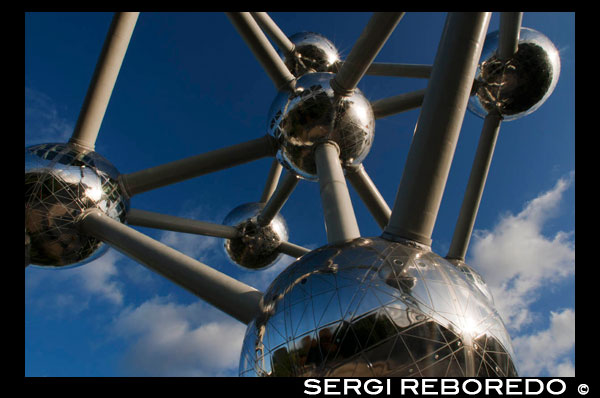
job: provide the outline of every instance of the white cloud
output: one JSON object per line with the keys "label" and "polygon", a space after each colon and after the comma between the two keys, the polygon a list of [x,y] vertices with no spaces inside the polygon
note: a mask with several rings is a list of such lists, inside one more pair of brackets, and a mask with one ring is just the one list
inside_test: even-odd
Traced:
{"label": "white cloud", "polygon": [[31,267],[26,271],[25,286],[26,300],[40,310],[50,310],[48,314],[53,312],[58,316],[69,314],[74,315],[78,314],[89,307],[90,300],[97,299],[119,307],[123,304],[123,287],[118,281],[119,275],[116,263],[123,258],[118,252],[109,249],[104,255],[94,261],[75,268],[59,269],[47,269]]}
{"label": "white cloud", "polygon": [[566,309],[561,312],[550,312],[550,326],[545,330],[539,331],[530,335],[520,336],[513,339],[513,345],[516,353],[520,375],[525,377],[530,376],[536,376],[542,374],[545,370],[550,376],[565,377],[574,376],[574,365],[570,360],[563,358],[574,348],[575,334],[575,313],[573,309]]}
{"label": "white cloud", "polygon": [[121,258],[119,253],[113,250],[110,250],[101,257],[93,262],[77,268],[73,270],[77,277],[81,280],[83,288],[88,292],[104,299],[116,305],[123,305],[123,293],[120,285],[116,280],[118,276],[118,271],[115,263]]}
{"label": "white cloud", "polygon": [[[548,289],[575,278],[575,247],[573,232],[558,231],[551,236],[546,236],[541,232],[548,220],[558,215],[560,203],[566,190],[570,187],[574,179],[574,172],[567,177],[559,179],[554,187],[526,204],[520,214],[504,214],[491,231],[475,231],[469,258],[467,262],[479,270],[490,288],[495,299],[496,307],[512,333],[517,366],[522,376],[537,376],[546,373],[552,376],[574,376],[574,364],[569,357],[575,344],[574,323],[574,309],[556,308],[548,314],[532,311],[530,306],[537,302]],[[549,318],[551,326],[546,330],[534,330],[532,327]]]}
{"label": "white cloud", "polygon": [[154,376],[212,376],[236,374],[242,342],[246,328],[243,324],[200,302],[184,305],[171,302],[165,298],[156,298],[145,302],[136,308],[128,308],[121,312],[112,327],[113,334],[132,342],[123,360],[126,372],[133,375]]}
{"label": "white cloud", "polygon": [[60,115],[57,106],[50,97],[43,93],[27,87],[25,89],[25,140],[27,145],[31,145],[49,142],[66,142],[70,137],[74,128],[74,124]]}
{"label": "white cloud", "polygon": [[570,232],[558,231],[551,237],[547,237],[542,234],[542,229],[545,223],[556,214],[563,194],[574,178],[574,173],[567,178],[558,180],[554,188],[530,201],[518,215],[505,214],[491,231],[475,231],[469,258],[467,262],[480,271],[493,293],[499,311],[510,328],[517,330],[534,319],[528,308],[538,297],[543,287],[573,277],[575,270],[575,254],[574,241]]}

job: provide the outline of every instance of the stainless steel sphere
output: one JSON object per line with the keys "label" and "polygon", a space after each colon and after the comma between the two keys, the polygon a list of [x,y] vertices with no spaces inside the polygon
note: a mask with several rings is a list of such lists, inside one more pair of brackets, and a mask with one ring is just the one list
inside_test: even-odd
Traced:
{"label": "stainless steel sphere", "polygon": [[81,234],[77,229],[76,220],[85,211],[92,208],[99,209],[110,217],[124,223],[130,202],[121,190],[117,180],[119,174],[115,167],[103,157],[93,151],[78,151],[68,144],[42,144],[25,148],[25,228],[30,240],[29,247],[29,261],[36,266],[59,267],[80,265],[99,257],[103,252],[104,244],[97,239]]}
{"label": "stainless steel sphere", "polygon": [[450,263],[456,267],[460,271],[461,271],[471,284],[477,288],[491,303],[494,303],[494,300],[490,290],[483,278],[479,273],[469,266],[463,261],[455,259],[447,259]]}
{"label": "stainless steel sphere", "polygon": [[306,73],[319,72],[331,72],[333,67],[340,59],[339,54],[333,43],[323,36],[317,33],[311,32],[300,32],[289,37],[290,41],[295,45],[294,51],[286,56],[282,56],[285,64],[295,77],[300,77]]}
{"label": "stainless steel sphere", "polygon": [[334,74],[324,73],[308,73],[297,79],[296,90],[292,95],[288,92],[279,92],[270,109],[267,128],[269,133],[276,138],[280,145],[277,157],[284,167],[301,177],[310,180],[317,180],[314,152],[316,144],[328,140],[334,141],[340,149],[340,158],[343,166],[360,164],[368,154],[374,138],[375,119],[370,103],[357,88],[351,96],[337,96],[329,84]]}
{"label": "stainless steel sphere", "polygon": [[428,250],[376,237],[358,239],[340,245],[328,245],[308,253],[284,270],[272,283],[264,295],[260,313],[249,325],[243,342],[239,371],[240,376],[379,377],[386,376],[433,376],[437,377],[488,376],[499,377],[516,376],[510,339],[503,323],[491,302],[460,269]]}
{"label": "stainless steel sphere", "polygon": [[225,252],[234,263],[246,269],[257,270],[266,268],[272,265],[282,256],[278,249],[280,242],[288,240],[288,232],[287,225],[283,217],[278,213],[269,224],[263,227],[258,224],[257,219],[265,203],[248,203],[239,206],[232,210],[224,220],[222,224],[237,227],[240,233],[240,237],[232,239],[227,239],[224,244]]}
{"label": "stainless steel sphere", "polygon": [[498,31],[488,34],[482,50],[482,55],[476,74],[475,82],[469,102],[468,109],[475,114],[483,118],[490,112],[495,111],[501,115],[505,121],[515,120],[533,112],[541,106],[552,93],[557,83],[560,72],[560,59],[559,52],[548,38],[539,32],[528,28],[521,28],[517,51],[512,58],[505,60],[500,60],[496,53],[500,36]]}

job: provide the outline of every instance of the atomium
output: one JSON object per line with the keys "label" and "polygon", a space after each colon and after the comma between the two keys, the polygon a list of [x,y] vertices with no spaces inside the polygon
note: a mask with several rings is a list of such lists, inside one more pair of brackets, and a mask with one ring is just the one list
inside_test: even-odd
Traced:
{"label": "atomium", "polygon": [[496,53],[499,39],[499,31],[493,32],[487,35],[477,72],[468,108],[473,113],[483,118],[492,111],[498,112],[502,116],[504,121],[511,121],[530,114],[539,108],[552,93],[557,83],[560,72],[560,59],[558,51],[550,40],[541,33],[529,28],[521,28],[517,50],[513,57],[506,60],[501,60]]}
{"label": "atomium", "polygon": [[[239,365],[239,376],[383,377],[387,376],[512,377],[517,375],[510,338],[494,304],[493,296],[481,276],[461,260],[445,259],[432,252],[428,246],[384,233],[385,237],[348,238],[342,243],[331,243],[309,252],[303,248],[291,254],[301,256],[275,278],[264,294],[212,269],[210,283],[216,286],[211,304],[228,302],[219,308],[247,324]],[[94,220],[86,231],[84,214],[93,208],[124,225],[129,211],[129,197],[120,186],[122,182],[131,195],[144,191],[131,191],[126,180],[142,182],[153,188],[193,176],[212,170],[216,155],[193,157],[182,168],[170,164],[122,177],[114,166],[96,152],[78,149],[72,144],[45,144],[26,148],[25,179],[25,212],[26,264],[60,268],[79,265],[98,257],[106,247],[100,240],[82,233],[100,225],[115,233],[114,221]],[[318,181],[314,150],[327,141],[336,144],[340,162],[334,157],[320,163],[341,175],[340,169],[361,166],[373,145],[375,118],[371,104],[355,85],[340,95],[331,85],[338,67],[356,68],[351,61],[344,65],[334,44],[319,33],[304,32],[289,36],[294,51],[273,58],[288,69],[282,77],[291,91],[278,91],[267,116],[268,149],[271,156],[278,148],[272,170],[283,167],[294,177]],[[505,120],[513,120],[535,111],[553,91],[561,68],[558,53],[549,39],[535,31],[522,27],[516,53],[509,60],[497,58],[498,32],[488,35],[477,70],[468,108],[480,117],[496,112]],[[234,208],[221,223],[229,228],[203,227],[224,239],[223,249],[232,262],[246,270],[265,270],[281,257],[280,246],[289,239],[288,228],[280,213],[267,221],[261,218],[266,202],[251,202]],[[189,263],[204,271],[210,267],[188,258],[182,273],[162,272],[172,279],[199,280]],[[215,170],[258,158],[253,150],[248,157],[240,147],[223,151],[236,158],[233,163],[215,166]],[[145,250],[166,255],[168,266],[177,267],[179,259],[163,248],[143,240]],[[341,208],[347,191],[337,190],[322,203]],[[152,268],[152,263],[136,245],[133,256]],[[171,221],[171,225],[189,232],[192,221]],[[232,300],[224,300],[221,288],[230,283]],[[380,39],[372,39],[360,50],[367,54]],[[117,247],[123,249],[109,234],[98,234]],[[248,23],[249,14],[234,19]],[[352,227],[335,237],[353,234]],[[202,289],[189,289],[202,298]],[[470,88],[473,77],[464,78]],[[256,149],[255,143],[241,147]],[[349,217],[350,212],[334,216]],[[322,199],[329,191],[322,189]]]}
{"label": "atomium", "polygon": [[317,144],[330,140],[336,143],[340,150],[340,159],[343,166],[358,165],[365,159],[371,147],[374,137],[375,118],[369,102],[357,88],[351,96],[338,96],[329,84],[335,74],[323,72],[306,74],[297,79],[295,93],[281,92],[277,95],[270,108],[268,120],[268,132],[276,139],[280,146],[277,158],[285,168],[305,179],[317,180],[314,150]]}
{"label": "atomium", "polygon": [[445,376],[449,377],[480,376],[508,377],[516,375],[510,340],[503,323],[489,298],[464,275],[463,271],[427,249],[376,238],[359,238],[344,244],[323,246],[302,257],[280,274],[265,292],[261,312],[248,328],[244,340],[239,370],[240,376],[309,376],[313,377],[388,376]]}
{"label": "atomium", "polygon": [[80,151],[68,144],[42,144],[25,148],[25,218],[26,242],[29,237],[29,248],[25,245],[29,261],[35,265],[50,267],[59,267],[80,265],[99,257],[107,247],[101,241],[80,233],[76,226],[77,219],[88,209],[98,209],[113,219],[125,222],[130,200],[123,194],[118,183],[119,174],[116,168],[102,156],[93,151]]}
{"label": "atomium", "polygon": [[330,72],[332,68],[340,60],[338,52],[333,43],[323,36],[317,33],[311,32],[299,32],[289,37],[289,39],[294,45],[294,51],[290,54],[286,55],[280,54],[289,70],[295,77],[299,77],[307,73],[318,72]]}
{"label": "atomium", "polygon": [[246,269],[257,270],[266,268],[272,265],[283,255],[277,250],[281,242],[288,240],[288,232],[286,223],[282,215],[278,214],[266,226],[262,226],[257,222],[257,217],[264,207],[264,203],[247,203],[234,208],[226,217],[222,224],[238,228],[240,236],[236,238],[225,240],[224,247],[226,253],[231,260],[236,264]]}

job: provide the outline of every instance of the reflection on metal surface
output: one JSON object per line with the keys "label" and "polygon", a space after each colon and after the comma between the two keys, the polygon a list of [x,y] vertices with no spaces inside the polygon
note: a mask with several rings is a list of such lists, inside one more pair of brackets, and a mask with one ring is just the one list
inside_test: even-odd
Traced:
{"label": "reflection on metal surface", "polygon": [[295,77],[300,77],[306,73],[319,72],[328,72],[339,60],[339,54],[333,43],[323,36],[317,33],[311,32],[300,32],[289,37],[290,41],[295,44],[294,51],[283,58],[285,64]]}
{"label": "reflection on metal surface", "polygon": [[560,72],[560,59],[558,51],[550,40],[542,34],[532,29],[526,28],[521,28],[517,52],[509,59],[504,61],[499,59],[496,52],[499,39],[499,31],[487,34],[469,103],[468,109],[475,114],[483,118],[489,113],[495,111],[501,115],[505,121],[515,120],[533,112],[543,104],[553,91],[557,83]]}
{"label": "reflection on metal surface", "polygon": [[25,148],[25,227],[30,239],[29,261],[33,264],[42,266],[59,267],[80,265],[98,257],[103,251],[98,249],[105,247],[100,240],[80,234],[76,226],[76,220],[85,211],[92,208],[97,208],[110,217],[124,223],[129,206],[129,199],[122,193],[118,183],[118,172],[111,163],[94,151],[79,151],[67,144],[42,144]]}
{"label": "reflection on metal surface", "polygon": [[277,214],[269,224],[264,227],[260,226],[257,221],[257,217],[265,205],[264,203],[248,203],[239,206],[232,210],[226,217],[223,222],[224,225],[234,226],[238,228],[240,235],[238,238],[225,240],[224,248],[226,253],[234,263],[241,266],[246,269],[264,269],[276,262],[282,255],[278,248],[281,242],[288,240],[288,232],[286,223],[281,214]]}
{"label": "reflection on metal surface", "polygon": [[339,245],[328,245],[313,251],[292,264],[275,279],[263,297],[262,312],[248,327],[243,344],[239,372],[241,376],[306,376],[329,377],[360,376],[516,376],[516,370],[512,360],[511,342],[503,323],[491,302],[460,269],[430,251],[376,237],[359,239]]}
{"label": "reflection on metal surface", "polygon": [[492,294],[487,285],[480,274],[471,267],[467,265],[464,261],[456,259],[446,259],[465,275],[468,281],[481,291],[492,304],[494,302]]}
{"label": "reflection on metal surface", "polygon": [[333,141],[340,147],[340,158],[344,166],[360,164],[367,155],[373,142],[375,121],[370,103],[357,88],[351,96],[337,96],[329,84],[334,75],[330,73],[308,73],[298,79],[295,93],[280,92],[271,106],[268,119],[268,132],[281,144],[277,157],[284,167],[303,178],[311,180],[317,180],[314,152],[315,145],[328,139]]}

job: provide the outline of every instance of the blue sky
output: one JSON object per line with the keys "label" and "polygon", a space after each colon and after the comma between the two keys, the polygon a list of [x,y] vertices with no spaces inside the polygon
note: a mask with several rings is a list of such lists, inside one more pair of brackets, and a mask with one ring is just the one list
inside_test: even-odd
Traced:
{"label": "blue sky", "polygon": [[[575,220],[575,13],[524,13],[523,26],[539,30],[553,41],[561,56],[561,74],[553,95],[533,114],[502,125],[466,261],[486,278],[513,340],[521,376],[569,376],[575,373]],[[25,376],[237,376],[238,359],[245,326],[111,248],[102,258],[78,268],[59,270],[25,268]],[[264,136],[268,109],[276,94],[274,86],[223,13],[141,13],[96,143],[96,151],[111,161],[123,174]],[[110,23],[112,13],[36,13],[25,13],[25,145],[69,140]],[[220,223],[234,207],[260,198],[272,159],[263,159],[135,196],[130,205],[135,208]],[[419,109],[377,120],[374,144],[363,165],[392,208]],[[483,122],[467,111],[433,235],[432,250],[444,257],[449,247]],[[433,64],[446,13],[407,13],[375,60],[379,62]],[[141,231],[217,269],[262,290],[293,260],[286,256],[270,269],[258,272],[244,271],[228,262],[219,239],[135,227]],[[345,59],[372,14],[368,13],[278,13],[269,14],[287,35],[310,30],[330,38]],[[282,211],[290,229],[290,241],[309,248],[323,246],[326,240],[317,182],[301,181]],[[365,76],[358,86],[371,101],[427,87],[424,79]],[[351,187],[350,191],[362,236],[378,236],[382,232]],[[498,29],[499,14],[494,13],[488,31]]]}

